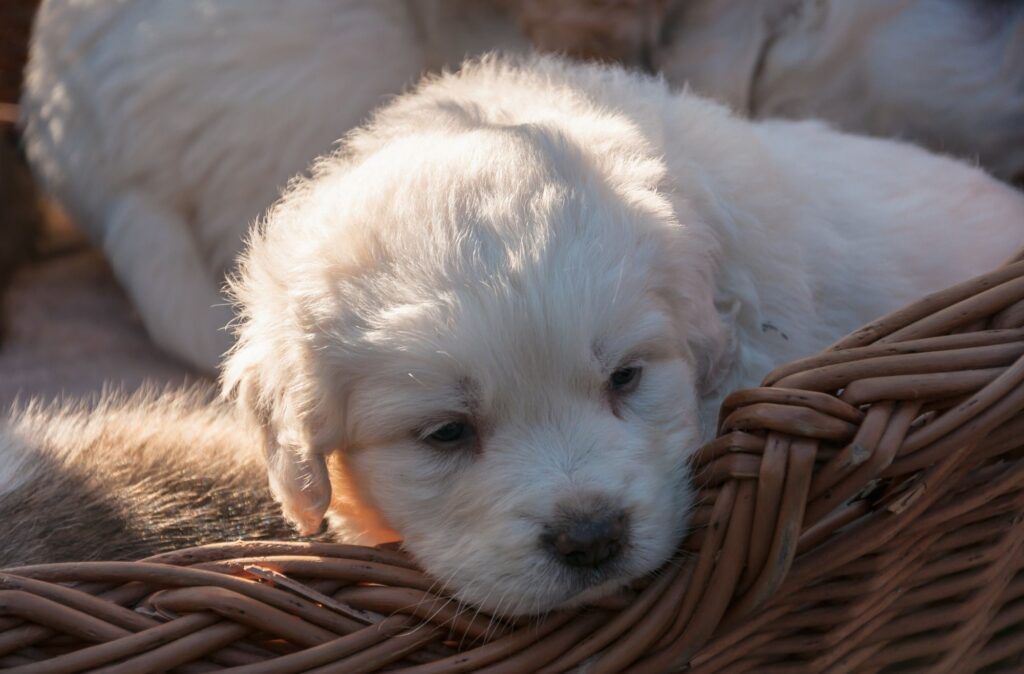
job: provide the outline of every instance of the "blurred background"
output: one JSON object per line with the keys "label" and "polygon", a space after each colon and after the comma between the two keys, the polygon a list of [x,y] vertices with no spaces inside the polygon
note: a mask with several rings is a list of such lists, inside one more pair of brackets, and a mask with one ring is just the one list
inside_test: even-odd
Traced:
{"label": "blurred background", "polygon": [[15,131],[15,113],[28,46],[32,18],[40,0],[3,0],[0,4],[0,128],[3,137],[0,146],[0,297],[3,303],[0,318],[0,407],[7,408],[12,401],[36,396],[47,398],[95,393],[105,386],[120,386],[133,391],[148,381],[175,383],[197,376],[151,344],[136,314],[102,258],[54,205],[43,200],[33,185],[18,148]]}

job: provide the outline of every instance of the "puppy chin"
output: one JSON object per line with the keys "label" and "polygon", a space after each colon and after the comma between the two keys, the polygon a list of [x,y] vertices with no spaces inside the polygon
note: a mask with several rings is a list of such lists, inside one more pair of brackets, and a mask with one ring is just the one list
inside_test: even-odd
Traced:
{"label": "puppy chin", "polygon": [[587,605],[615,594],[630,585],[636,578],[621,577],[619,578],[613,578],[584,590],[574,595],[560,603],[556,608],[565,609],[572,609]]}
{"label": "puppy chin", "polygon": [[484,588],[481,595],[473,591],[468,592],[463,588],[454,588],[453,597],[463,604],[497,617],[514,619],[540,615],[553,611],[574,609],[588,604],[610,595],[629,584],[630,579],[620,578],[589,587],[581,591],[570,589],[556,589],[549,592],[537,592],[537,588],[543,586],[543,582],[533,583],[521,588],[510,588],[500,594]]}
{"label": "puppy chin", "polygon": [[[485,588],[483,597],[462,591],[455,592],[456,598],[463,602],[500,617],[514,618],[540,614],[552,611],[577,609],[615,594],[646,574],[626,574],[619,573],[593,583],[579,577],[569,579],[558,587],[550,587],[550,576],[537,579],[524,578],[521,588],[510,588],[496,599],[493,592]],[[546,586],[548,591],[538,592]]]}
{"label": "puppy chin", "polygon": [[589,605],[616,594],[636,581],[657,572],[679,546],[685,532],[679,531],[667,536],[653,547],[635,550],[627,558],[605,570],[587,570],[567,568],[551,560],[535,558],[531,572],[516,574],[515,581],[510,583],[510,574],[496,570],[490,579],[480,578],[475,582],[456,588],[455,597],[465,603],[501,617],[520,617],[558,610],[571,610]]}
{"label": "puppy chin", "polygon": [[502,618],[521,618],[543,614],[551,611],[572,610],[587,606],[607,597],[615,594],[628,586],[632,581],[627,578],[620,578],[607,581],[560,600],[555,600],[551,597],[547,597],[543,600],[529,598],[525,596],[519,597],[517,602],[512,604],[507,601],[499,604],[485,602],[478,604],[459,598],[466,603],[479,606],[482,610]]}

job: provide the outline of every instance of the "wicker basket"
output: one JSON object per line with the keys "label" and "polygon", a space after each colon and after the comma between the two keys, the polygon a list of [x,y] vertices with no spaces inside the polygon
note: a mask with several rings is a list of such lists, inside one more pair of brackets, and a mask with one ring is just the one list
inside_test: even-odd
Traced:
{"label": "wicker basket", "polygon": [[1024,261],[1016,260],[984,276],[921,300],[852,334],[821,354],[786,365],[769,375],[761,388],[735,392],[723,404],[719,436],[693,458],[703,494],[692,534],[675,560],[643,584],[598,606],[518,622],[490,618],[433,593],[436,584],[399,551],[327,544],[239,543],[184,550],[137,562],[99,562],[18,567],[0,574],[0,666],[25,673],[178,671],[297,672],[563,672],[586,660],[588,672],[657,672],[687,667],[694,672],[1024,672]]}
{"label": "wicker basket", "polygon": [[[589,672],[656,672],[685,667],[701,674],[755,672],[1024,672],[1024,262],[1016,261],[979,278],[928,298],[864,328],[817,356],[789,364],[769,375],[762,388],[736,392],[723,405],[720,436],[694,456],[703,496],[690,538],[673,563],[629,592],[583,611],[518,622],[492,619],[433,593],[436,584],[397,550],[322,544],[238,543],[179,551],[140,562],[98,562],[27,567],[0,572],[0,667],[24,673],[201,671],[269,672],[562,672],[586,660]],[[3,0],[0,16],[0,104],[15,102],[34,0]]]}

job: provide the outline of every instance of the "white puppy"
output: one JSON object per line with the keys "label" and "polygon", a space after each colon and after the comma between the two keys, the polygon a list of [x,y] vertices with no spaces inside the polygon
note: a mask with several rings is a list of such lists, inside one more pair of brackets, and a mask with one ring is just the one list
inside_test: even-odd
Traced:
{"label": "white puppy", "polygon": [[662,564],[683,535],[691,497],[686,457],[713,429],[708,421],[725,391],[757,382],[770,367],[814,351],[879,314],[996,265],[1024,240],[1024,197],[978,170],[902,143],[844,135],[817,123],[743,121],[721,106],[619,69],[538,59],[516,64],[490,59],[431,81],[388,106],[292,189],[254,234],[236,286],[243,317],[224,378],[263,428],[272,491],[303,530],[314,531],[328,509],[358,530],[396,529],[424,566],[469,601],[507,614],[544,610],[568,599],[592,596]]}

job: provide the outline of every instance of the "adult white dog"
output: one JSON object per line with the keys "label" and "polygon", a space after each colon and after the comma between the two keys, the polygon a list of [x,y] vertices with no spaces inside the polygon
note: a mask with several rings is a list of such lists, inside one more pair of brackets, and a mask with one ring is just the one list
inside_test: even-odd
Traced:
{"label": "adult white dog", "polygon": [[383,100],[422,74],[488,48],[525,49],[528,44],[508,19],[475,0],[172,0],[50,0],[43,2],[35,23],[21,111],[27,153],[38,179],[102,249],[156,342],[192,365],[212,374],[231,341],[224,328],[233,315],[220,293],[226,271],[231,270],[248,226],[278,197],[283,186]]}
{"label": "adult white dog", "polygon": [[236,287],[243,314],[238,344],[226,364],[226,383],[262,426],[273,492],[303,531],[315,531],[329,509],[357,530],[394,529],[431,573],[452,583],[463,599],[505,612],[536,612],[575,596],[590,596],[661,565],[681,538],[690,496],[686,457],[712,429],[707,421],[725,390],[755,383],[773,365],[813,352],[880,313],[995,266],[1024,241],[1024,196],[963,163],[902,143],[844,135],[815,122],[744,122],[721,106],[626,71],[541,58],[516,64],[490,59],[430,81],[385,108],[284,197],[253,236]]}
{"label": "adult white dog", "polygon": [[674,0],[664,21],[664,40],[652,52],[651,62],[671,83],[687,84],[753,117],[822,118],[846,130],[909,140],[977,162],[1004,179],[1024,181],[1024,4],[1010,0],[772,0],[751,3],[741,0]]}
{"label": "adult white dog", "polygon": [[1013,0],[621,0],[500,0],[536,46],[593,58],[624,58],[663,74],[672,85],[689,86],[730,106],[733,110],[755,118],[821,118],[848,131],[909,140],[977,162],[1001,178],[1024,183],[1024,3]]}

